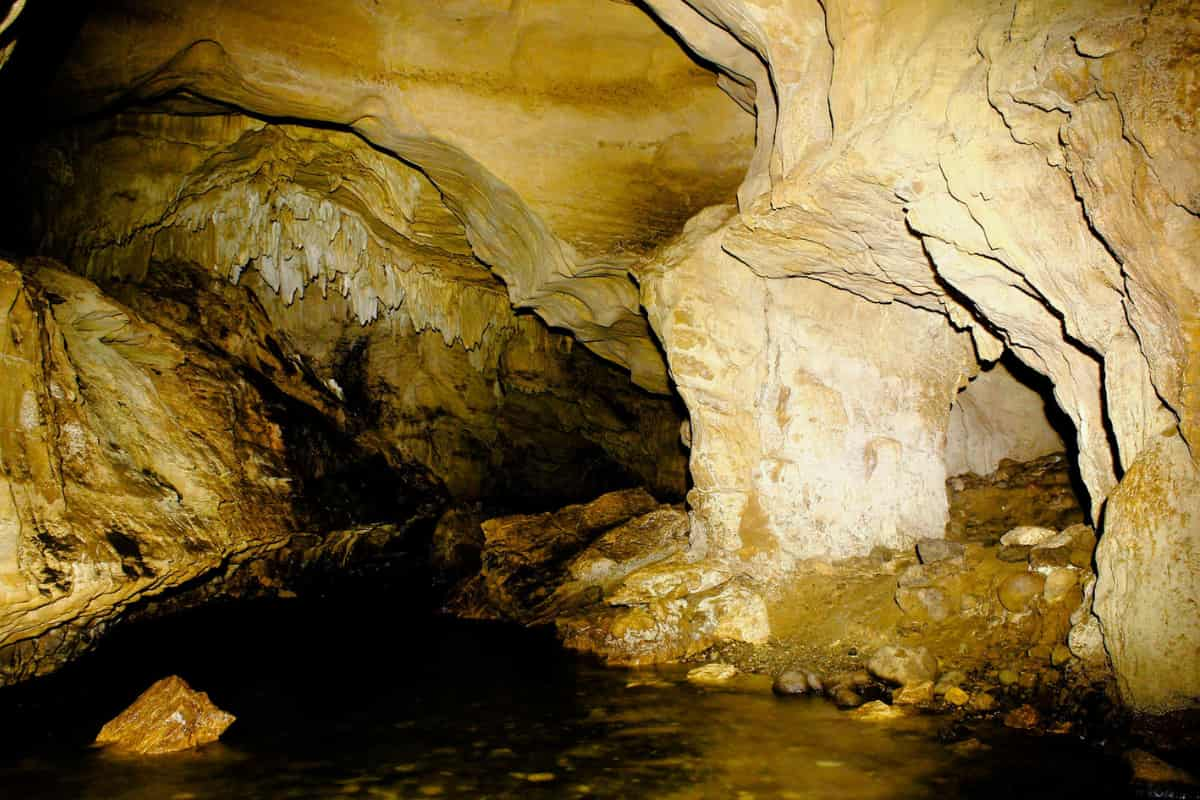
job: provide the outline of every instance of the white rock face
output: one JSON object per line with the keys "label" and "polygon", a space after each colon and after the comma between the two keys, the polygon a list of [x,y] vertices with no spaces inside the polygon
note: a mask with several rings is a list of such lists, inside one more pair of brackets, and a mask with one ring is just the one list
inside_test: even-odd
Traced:
{"label": "white rock face", "polygon": [[[798,558],[863,555],[877,545],[906,548],[920,538],[941,536],[946,522],[944,444],[950,404],[975,365],[968,338],[953,331],[939,315],[897,304],[871,304],[817,282],[764,280],[718,247],[732,215],[715,209],[693,222],[682,241],[641,274],[645,305],[667,351],[672,374],[691,412],[694,538],[702,536],[711,556],[751,562],[760,574],[784,574]],[[918,338],[927,358],[909,359],[910,340],[892,335],[899,329]]]}
{"label": "white rock face", "polygon": [[1039,393],[1017,380],[1003,364],[998,363],[990,369],[979,374],[957,397],[950,413],[945,456],[947,475],[958,475],[969,472],[982,476],[992,473],[1003,459],[1023,462],[1066,450],[1064,442],[1047,417],[1045,410],[1045,401]]}
{"label": "white rock face", "polygon": [[[780,294],[805,295],[805,282],[842,289],[845,326],[828,330],[830,359],[844,365],[895,357],[896,341],[904,342],[908,389],[887,400],[902,406],[923,391],[932,399],[945,396],[948,372],[969,378],[973,364],[954,361],[921,321],[893,319],[886,336],[867,341],[856,305],[902,304],[942,314],[945,326],[970,331],[978,358],[991,361],[1006,347],[1027,366],[1051,380],[1055,399],[1076,428],[1079,468],[1096,518],[1123,473],[1126,481],[1151,472],[1185,481],[1194,463],[1200,407],[1197,400],[1200,221],[1195,31],[1196,3],[1043,5],[933,2],[886,14],[880,4],[693,0],[651,4],[660,17],[736,83],[759,118],[758,151],[740,197],[740,217],[672,263],[706,260],[692,281],[721,284],[726,304],[738,293],[738,308],[716,313],[742,319],[736,374],[757,387],[771,382],[778,333],[771,325]],[[1193,557],[1196,535],[1182,483],[1155,489],[1161,506],[1134,522],[1122,509],[1150,490],[1119,489],[1106,519],[1098,607],[1126,699],[1137,707],[1179,707],[1200,698],[1194,599],[1200,572]],[[740,525],[752,495],[768,530],[791,526],[802,540],[821,530],[793,499],[831,479],[812,462],[789,494],[751,493],[760,461],[758,430],[736,413],[750,405],[746,386],[688,391],[689,377],[733,355],[727,345],[707,346],[703,336],[671,337],[678,308],[709,325],[691,309],[711,288],[662,292],[651,280],[642,295],[693,417],[697,532],[726,536]],[[844,498],[857,498],[869,477],[846,462],[828,464]],[[819,413],[805,425],[808,441],[838,436],[837,414]],[[896,527],[874,507],[866,538],[888,543]],[[883,463],[911,463],[914,438],[889,437],[902,444]],[[704,418],[725,421],[723,442],[705,447]],[[768,281],[765,286],[732,274],[734,258]],[[848,529],[862,507],[846,504],[837,521]],[[930,414],[909,430],[946,431]],[[832,395],[814,405],[827,410],[854,405]],[[880,384],[856,378],[854,393],[878,392]],[[1165,658],[1176,665],[1165,686],[1149,676],[1167,668]],[[847,415],[865,436],[877,433],[862,416]],[[748,57],[765,64],[770,80],[744,66]],[[831,535],[827,552],[839,553],[845,529]],[[1162,575],[1168,551],[1179,566]],[[736,279],[750,291],[728,290]]]}

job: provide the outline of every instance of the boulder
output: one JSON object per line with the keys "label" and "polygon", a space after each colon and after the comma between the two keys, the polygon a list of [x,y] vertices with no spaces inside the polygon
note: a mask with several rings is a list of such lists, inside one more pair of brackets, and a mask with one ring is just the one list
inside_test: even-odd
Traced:
{"label": "boulder", "polygon": [[164,754],[193,748],[217,740],[235,720],[234,716],[216,707],[206,693],[194,691],[180,676],[170,676],[156,682],[138,697],[131,706],[105,725],[94,740],[96,744],[138,754]]}

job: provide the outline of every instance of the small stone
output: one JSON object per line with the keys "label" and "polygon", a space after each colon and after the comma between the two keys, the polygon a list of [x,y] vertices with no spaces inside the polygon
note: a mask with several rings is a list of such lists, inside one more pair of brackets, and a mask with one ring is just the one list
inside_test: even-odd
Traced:
{"label": "small stone", "polygon": [[1078,575],[1075,570],[1064,568],[1057,568],[1050,571],[1046,576],[1046,580],[1043,590],[1043,597],[1047,602],[1054,603],[1068,596],[1071,590],[1078,586]]}
{"label": "small stone", "polygon": [[1086,664],[1097,667],[1107,664],[1107,653],[1104,647],[1102,632],[1097,619],[1089,613],[1077,624],[1072,627],[1068,635],[1068,646],[1072,653]]}
{"label": "small stone", "polygon": [[844,686],[851,688],[860,688],[869,685],[872,681],[869,673],[865,670],[860,669],[852,672],[847,672],[836,675],[830,680],[830,685],[832,691]]}
{"label": "small stone", "polygon": [[836,706],[843,709],[847,709],[856,708],[864,704],[864,699],[850,688],[846,686],[836,688],[833,699]]}
{"label": "small stone", "polygon": [[1073,655],[1070,649],[1066,645],[1059,643],[1053,649],[1050,656],[1050,660],[1053,665],[1057,667],[1066,663],[1072,659]]}
{"label": "small stone", "polygon": [[1019,526],[1010,530],[1001,537],[1000,541],[1003,546],[1021,546],[1032,547],[1040,545],[1055,536],[1056,532],[1052,529],[1036,526]]}
{"label": "small stone", "polygon": [[823,693],[825,689],[823,682],[819,676],[812,672],[808,672],[806,675],[809,687],[815,693]]}
{"label": "small stone", "polygon": [[1010,563],[1017,563],[1025,561],[1028,559],[1031,548],[1027,546],[1013,545],[1002,545],[997,552],[997,557],[1002,561]]}
{"label": "small stone", "polygon": [[96,737],[95,743],[142,754],[158,754],[190,749],[216,740],[235,720],[234,716],[216,707],[205,693],[195,691],[179,676],[170,676],[155,683],[139,696],[130,707],[105,725]]}
{"label": "small stone", "polygon": [[1067,539],[1072,550],[1087,552],[1089,555],[1096,549],[1097,539],[1095,532],[1090,526],[1081,523],[1069,526],[1062,531],[1061,535]]}
{"label": "small stone", "polygon": [[916,546],[918,557],[922,564],[950,560],[965,561],[965,548],[962,544],[939,539],[927,538],[919,540]]}
{"label": "small stone", "polygon": [[973,711],[980,712],[987,712],[995,709],[996,705],[996,699],[989,693],[983,691],[972,696],[968,707]]}
{"label": "small stone", "polygon": [[1002,686],[1010,686],[1017,683],[1019,679],[1018,673],[1010,669],[1003,669],[999,671],[997,678]]}
{"label": "small stone", "polygon": [[1001,583],[998,589],[999,600],[1004,607],[1011,612],[1017,613],[1027,610],[1036,596],[1042,593],[1045,582],[1045,577],[1038,573],[1024,572],[1008,576]]}
{"label": "small stone", "polygon": [[796,670],[786,670],[776,677],[771,689],[776,695],[786,696],[803,695],[811,691],[807,673]]}
{"label": "small stone", "polygon": [[872,675],[886,682],[902,686],[935,681],[938,675],[938,661],[926,647],[914,647],[886,646],[877,651],[868,664],[868,669]]}
{"label": "small stone", "polygon": [[894,706],[890,706],[878,700],[875,700],[861,705],[852,712],[856,718],[872,721],[882,721],[895,719],[904,715],[901,709]]}
{"label": "small stone", "polygon": [[525,775],[525,780],[532,783],[544,783],[554,781],[557,777],[555,773],[549,772],[534,772]]}
{"label": "small stone", "polygon": [[1018,683],[1021,688],[1027,690],[1032,690],[1038,685],[1038,673],[1025,671],[1020,673]]}
{"label": "small stone", "polygon": [[1064,547],[1033,547],[1029,554],[1029,564],[1036,569],[1064,567],[1070,564],[1070,548]]}
{"label": "small stone", "polygon": [[970,699],[968,693],[955,685],[945,692],[944,698],[946,702],[957,707],[961,707],[967,704]]}
{"label": "small stone", "polygon": [[1007,727],[1022,730],[1027,730],[1036,728],[1040,720],[1040,716],[1036,709],[1028,705],[1023,705],[1007,713],[1003,720],[1003,724]]}
{"label": "small stone", "polygon": [[726,683],[738,674],[737,668],[729,664],[716,662],[691,669],[686,675],[688,682],[704,685],[713,685]]}
{"label": "small stone", "polygon": [[933,686],[932,682],[927,681],[922,683],[905,685],[893,692],[892,697],[893,705],[920,706],[931,704],[933,698]]}
{"label": "small stone", "polygon": [[934,686],[934,692],[935,696],[942,696],[952,688],[958,687],[966,680],[966,676],[962,671],[954,670],[940,675]]}
{"label": "small stone", "polygon": [[1044,644],[1040,644],[1032,647],[1027,651],[1027,656],[1034,661],[1047,661],[1050,657],[1052,650],[1051,646]]}

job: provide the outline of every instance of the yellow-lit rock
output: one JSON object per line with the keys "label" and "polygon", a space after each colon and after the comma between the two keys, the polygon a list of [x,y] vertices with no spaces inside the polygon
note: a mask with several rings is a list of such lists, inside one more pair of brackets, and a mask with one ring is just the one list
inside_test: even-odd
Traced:
{"label": "yellow-lit rock", "polygon": [[131,706],[103,726],[96,738],[96,744],[128,752],[150,755],[163,754],[194,748],[217,740],[235,720],[234,716],[216,707],[206,693],[194,691],[181,677],[171,676],[156,682],[138,697]]}

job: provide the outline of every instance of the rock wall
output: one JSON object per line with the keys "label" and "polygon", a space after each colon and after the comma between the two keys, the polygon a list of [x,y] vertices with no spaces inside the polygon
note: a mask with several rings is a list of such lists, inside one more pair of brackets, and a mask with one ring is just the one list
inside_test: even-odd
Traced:
{"label": "rock wall", "polygon": [[[722,250],[721,240],[735,216],[732,209],[713,209],[693,221],[680,241],[639,274],[646,307],[668,354],[671,371],[691,412],[693,536],[714,558],[743,560],[759,576],[786,574],[800,558],[862,556],[878,545],[903,549],[922,537],[941,536],[946,524],[944,446],[951,402],[976,366],[969,342],[934,314],[897,304],[871,304],[814,281],[768,281]],[[927,357],[907,359],[916,339]]]}
{"label": "rock wall", "polygon": [[[292,534],[308,529],[325,530],[375,512],[406,523],[437,510],[438,483],[419,468],[363,451],[336,428],[337,400],[290,366],[285,349],[263,337],[265,319],[250,315],[223,340],[156,324],[100,292],[93,283],[48,264],[32,263],[23,271],[3,261],[0,352],[5,376],[0,394],[0,677],[10,681],[53,669],[86,647],[129,607],[152,595],[220,575],[232,564],[259,557],[286,544]],[[371,480],[344,481],[357,462],[369,464]],[[312,418],[296,420],[298,408],[309,408]]]}
{"label": "rock wall", "polygon": [[[1052,382],[1055,399],[1076,429],[1079,468],[1096,519],[1121,478],[1160,470],[1164,451],[1193,452],[1196,433],[1197,289],[1194,255],[1200,237],[1197,198],[1196,4],[1187,2],[1148,4],[928,3],[889,12],[881,3],[760,3],[753,0],[662,0],[648,5],[740,88],[760,120],[757,151],[741,195],[741,214],[715,245],[775,284],[827,283],[861,303],[900,303],[943,315],[949,327],[970,331],[978,358],[991,361],[1005,349]],[[1190,622],[1200,581],[1189,565],[1164,582],[1111,584],[1114,601],[1096,606],[1107,627],[1130,637],[1110,650],[1127,702],[1146,709],[1193,703],[1200,694],[1200,640]],[[1148,554],[1170,551],[1181,564],[1194,565],[1198,538],[1172,491],[1163,517],[1120,513],[1124,491],[1114,495],[1115,512],[1105,518],[1100,585],[1120,574],[1159,575],[1165,567]],[[891,339],[910,341],[909,361],[944,360],[936,347],[927,357],[919,324],[893,328]],[[1165,658],[1187,666],[1167,690],[1146,675]],[[1142,610],[1137,633],[1121,623],[1120,601]],[[766,333],[746,348],[766,375]],[[691,345],[674,348],[665,334],[672,370]],[[839,335],[851,347],[858,335],[848,325]],[[648,297],[651,320],[664,319]]]}

